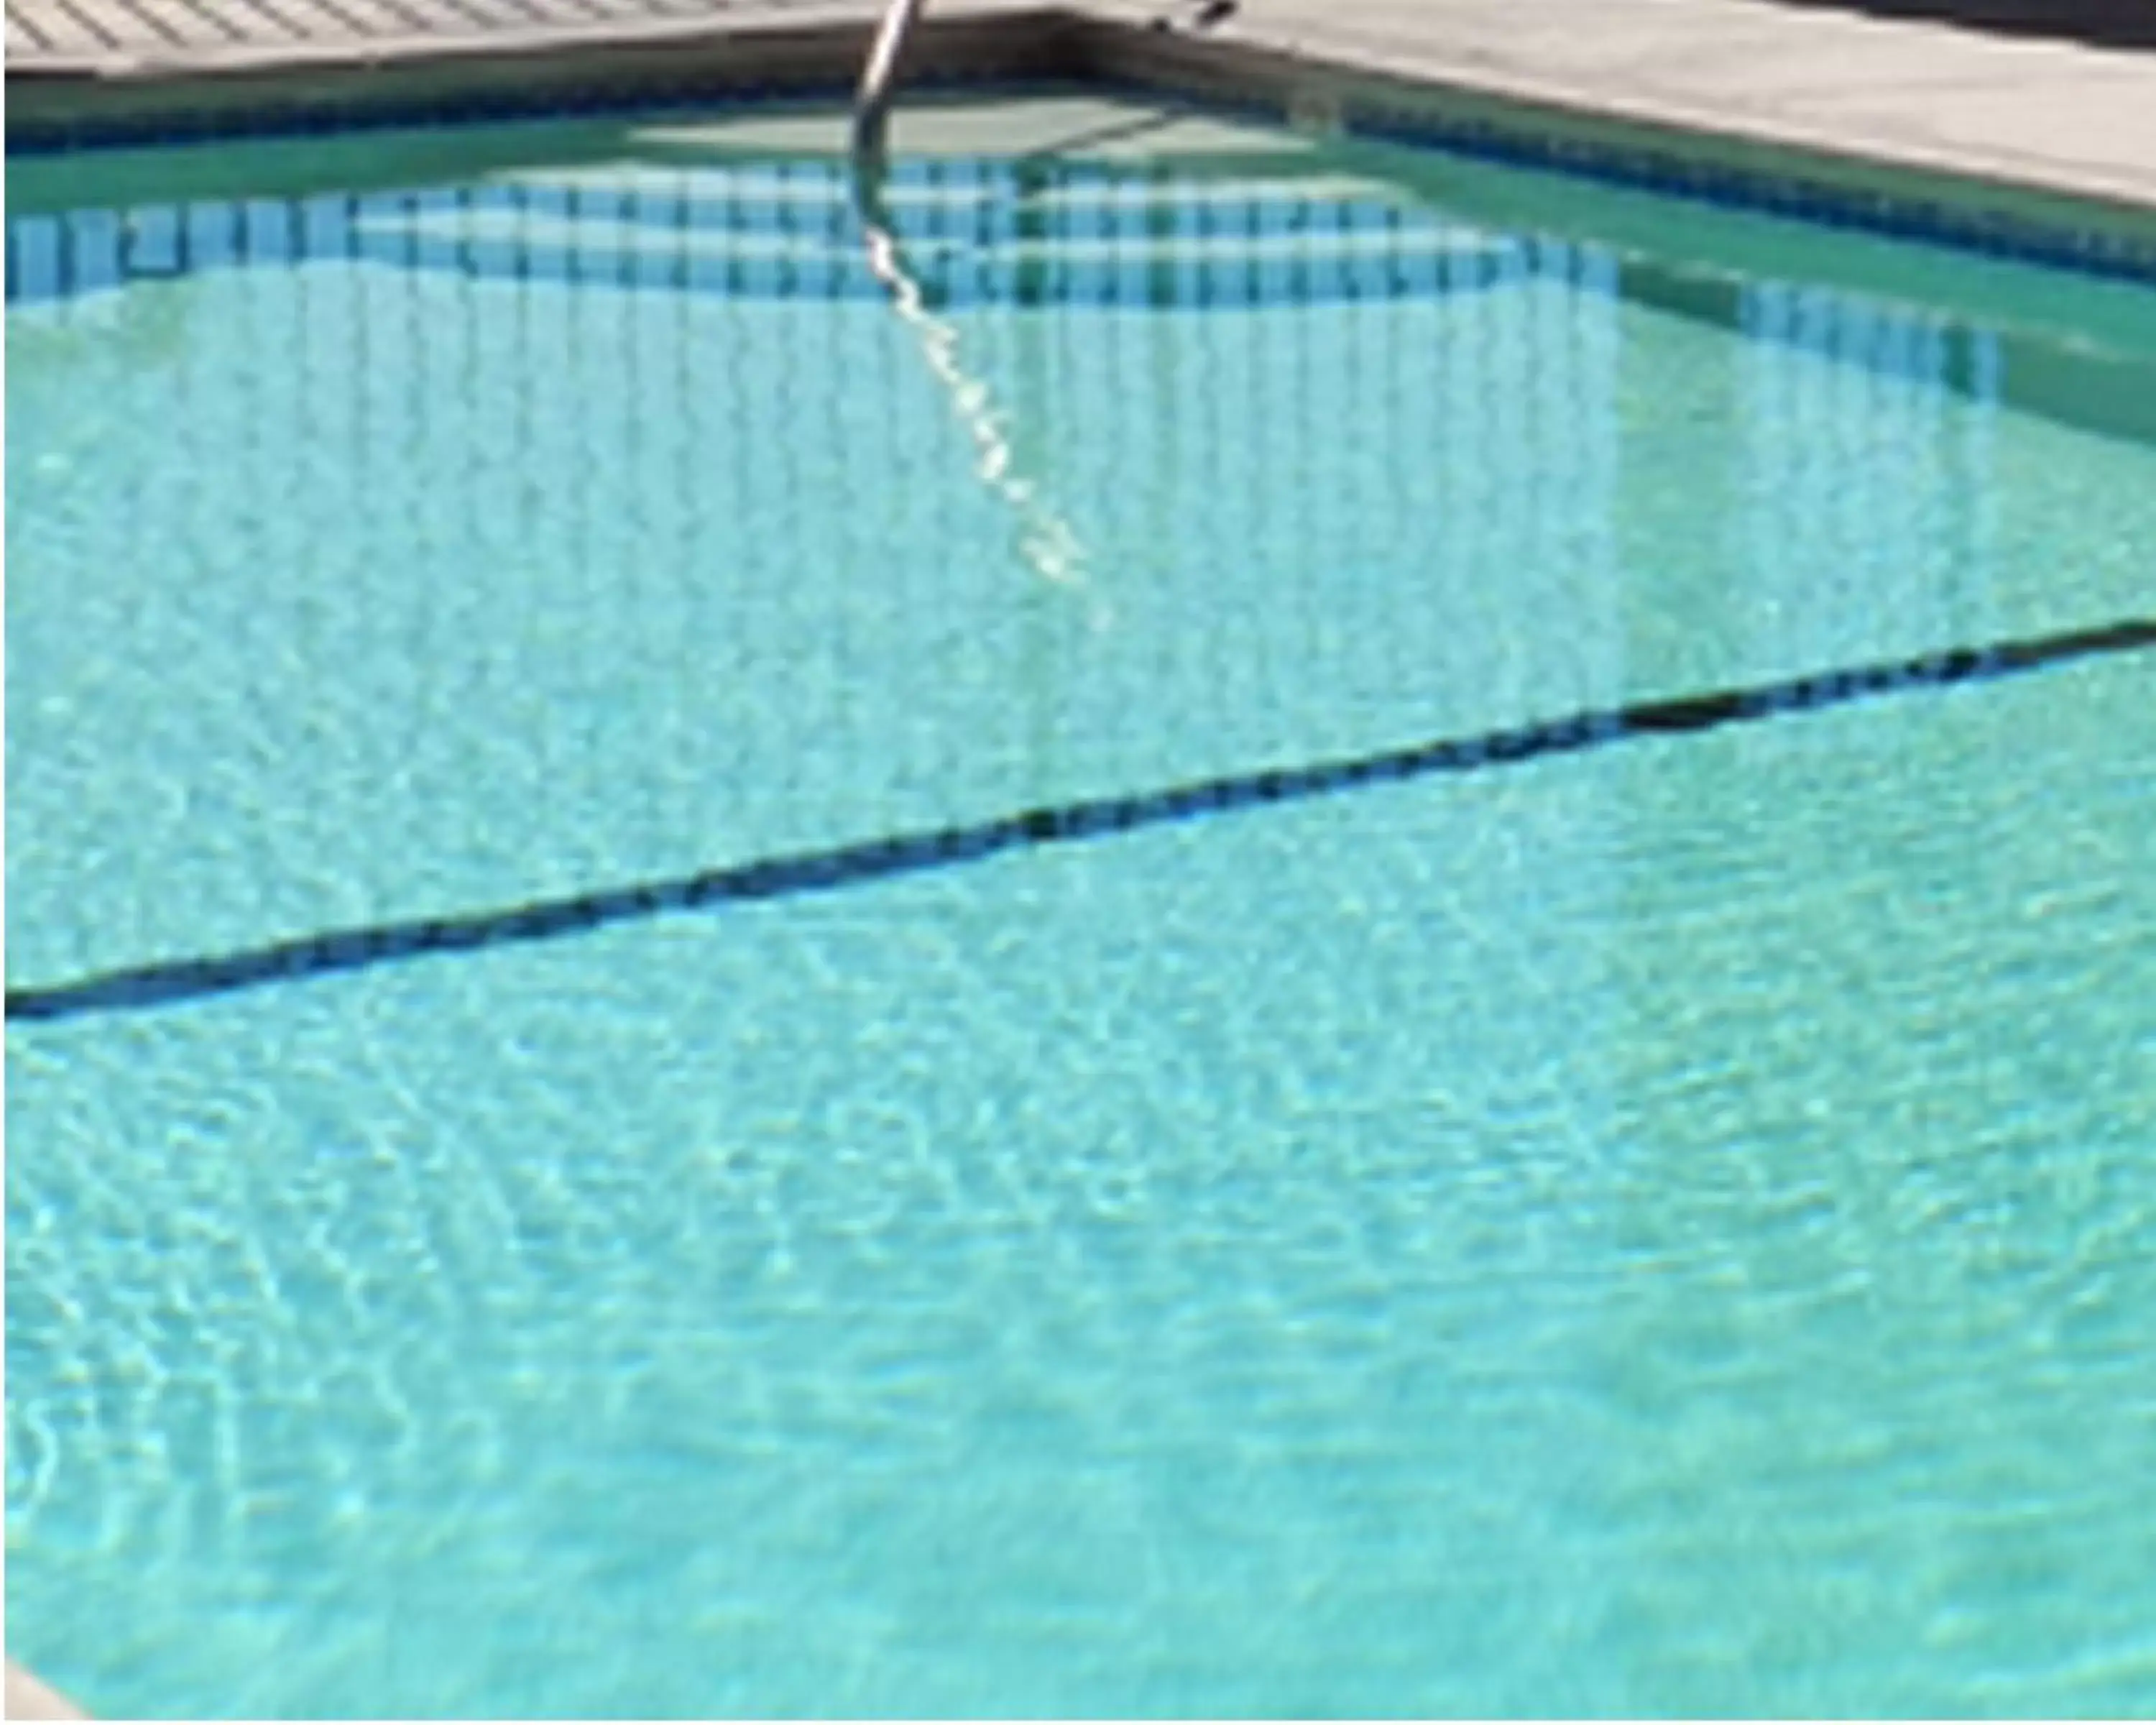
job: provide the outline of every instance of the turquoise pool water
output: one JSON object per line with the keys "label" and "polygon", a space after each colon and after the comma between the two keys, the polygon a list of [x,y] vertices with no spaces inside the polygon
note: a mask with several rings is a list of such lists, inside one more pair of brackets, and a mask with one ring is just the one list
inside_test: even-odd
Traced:
{"label": "turquoise pool water", "polygon": [[[934,327],[901,321],[864,263],[842,174],[814,148],[676,119],[447,136],[362,187],[331,148],[28,165],[10,193],[8,382],[8,1597],[10,1651],[108,1714],[2128,1713],[2156,1685],[2156,655],[2133,648],[2156,607],[2156,295],[1440,159],[1175,120],[1107,149],[1074,111],[1063,150],[906,160],[890,203]],[[931,865],[456,952],[381,937],[437,920],[501,936],[520,909],[938,833]],[[966,849],[1014,813],[1166,794],[1161,814],[1086,843]],[[1167,793],[1407,750],[1450,738],[1445,770],[1249,796]],[[1949,683],[1941,655],[2104,632],[2118,649]],[[1649,732],[1652,704],[1780,686],[1734,722]],[[1580,715],[1566,750],[1507,760],[1506,734]],[[1842,701],[1836,673],[1885,665],[1908,685]],[[1071,555],[1048,573],[1023,542],[1052,517]]]}

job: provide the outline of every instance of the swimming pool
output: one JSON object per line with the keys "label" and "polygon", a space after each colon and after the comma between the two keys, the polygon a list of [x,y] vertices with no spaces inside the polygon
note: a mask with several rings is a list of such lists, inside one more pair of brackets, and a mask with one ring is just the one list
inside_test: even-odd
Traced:
{"label": "swimming pool", "polygon": [[2125,1712],[2156,1683],[2156,1581],[2144,1539],[2156,1424],[2156,749],[2149,741],[2156,582],[2156,298],[2145,289],[1414,151],[1061,96],[992,110],[996,146],[909,150],[888,198],[933,329],[904,322],[870,270],[822,115],[649,116],[407,138],[362,171],[345,146],[221,147],[25,167],[8,219],[8,1601],[12,1650],[106,1712],[225,1714]]}

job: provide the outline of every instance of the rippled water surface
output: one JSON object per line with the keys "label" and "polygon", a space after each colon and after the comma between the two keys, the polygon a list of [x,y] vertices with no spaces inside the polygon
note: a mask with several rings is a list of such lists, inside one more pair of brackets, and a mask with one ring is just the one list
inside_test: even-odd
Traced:
{"label": "rippled water surface", "polygon": [[[915,318],[876,280],[821,117],[636,120],[388,141],[370,158],[239,148],[23,167],[8,223],[8,1589],[10,1650],[106,1714],[2128,1713],[2156,1692],[2156,711],[2155,295],[1524,175],[1063,100],[957,116],[1013,151],[906,155],[888,194]],[[911,834],[917,867],[778,871],[768,895],[588,927],[574,906]],[[1160,816],[1079,844],[981,845],[1014,813],[1148,798]],[[1444,771],[1274,782],[1443,739]],[[1649,735],[1628,714],[1718,696],[1735,721]]]}

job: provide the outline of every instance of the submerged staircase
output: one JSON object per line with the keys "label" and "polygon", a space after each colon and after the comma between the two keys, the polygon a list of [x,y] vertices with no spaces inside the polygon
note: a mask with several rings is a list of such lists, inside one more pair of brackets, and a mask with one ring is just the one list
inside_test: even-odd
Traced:
{"label": "submerged staircase", "polygon": [[[841,158],[752,159],[660,146],[605,164],[523,171],[446,189],[276,203],[203,203],[9,218],[7,287],[10,301],[57,298],[144,278],[347,260],[447,271],[502,285],[553,281],[759,300],[880,298],[886,293],[863,253],[852,172]],[[889,167],[880,187],[880,208],[928,302],[947,311],[983,306],[1279,307],[1476,293],[1537,274],[1528,244],[1445,218],[1378,182],[1306,167],[919,157]]]}

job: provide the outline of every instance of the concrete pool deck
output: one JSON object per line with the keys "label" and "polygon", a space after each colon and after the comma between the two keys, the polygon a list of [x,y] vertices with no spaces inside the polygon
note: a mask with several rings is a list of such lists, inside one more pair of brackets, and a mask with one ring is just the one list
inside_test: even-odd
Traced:
{"label": "concrete pool deck", "polygon": [[[2147,208],[2156,208],[2156,51],[2004,35],[1937,22],[1877,18],[1856,9],[1759,0],[1245,0],[1238,16],[1218,33],[1322,62],[1546,105],[1617,116],[1712,134],[1861,157],[1907,167],[2051,188]],[[1085,0],[1091,13],[1137,22],[1155,10],[1155,0]]]}
{"label": "concrete pool deck", "polygon": [[[2067,194],[2144,216],[2156,215],[2156,52],[2066,34],[2074,13],[2097,0],[2061,0],[2059,36],[2014,35],[1941,21],[1871,16],[1860,6],[1745,0],[1244,0],[1232,17],[1209,27],[1195,22],[1196,0],[928,0],[931,26],[1050,29],[1171,27],[1155,44],[1195,43],[1230,67],[1238,54],[1310,76],[1373,74],[1480,96],[1958,177],[2008,188]],[[62,86],[144,90],[161,84],[251,82],[249,74],[523,62],[566,53],[594,56],[660,53],[753,60],[791,39],[865,40],[879,0],[6,0],[6,39],[11,103],[33,100]]]}
{"label": "concrete pool deck", "polygon": [[87,1717],[71,1703],[10,1660],[6,1662],[4,1713],[8,1719],[73,1720]]}

